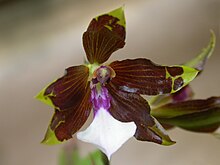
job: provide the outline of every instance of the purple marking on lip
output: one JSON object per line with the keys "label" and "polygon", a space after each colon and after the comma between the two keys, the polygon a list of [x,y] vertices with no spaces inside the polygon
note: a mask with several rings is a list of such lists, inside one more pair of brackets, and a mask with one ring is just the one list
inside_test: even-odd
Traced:
{"label": "purple marking on lip", "polygon": [[109,109],[111,105],[110,104],[111,98],[106,87],[102,86],[101,85],[101,90],[99,94],[96,87],[97,86],[94,86],[91,91],[91,97],[90,99],[93,105],[94,115],[95,115],[97,111],[101,108],[106,109],[104,110],[108,110]]}

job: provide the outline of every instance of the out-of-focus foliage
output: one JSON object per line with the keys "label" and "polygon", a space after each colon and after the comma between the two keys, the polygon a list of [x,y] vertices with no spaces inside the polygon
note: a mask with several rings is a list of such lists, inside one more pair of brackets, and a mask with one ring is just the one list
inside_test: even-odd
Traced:
{"label": "out-of-focus foliage", "polygon": [[59,165],[109,165],[109,162],[107,157],[99,150],[97,150],[89,154],[85,157],[81,157],[77,148],[75,147],[73,147],[70,151],[66,150],[63,150],[60,155],[59,160]]}

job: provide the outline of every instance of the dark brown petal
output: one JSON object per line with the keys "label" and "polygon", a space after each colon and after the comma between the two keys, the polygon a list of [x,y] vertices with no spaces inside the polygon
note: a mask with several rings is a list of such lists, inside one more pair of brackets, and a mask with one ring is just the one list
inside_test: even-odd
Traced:
{"label": "dark brown petal", "polygon": [[95,18],[91,21],[87,30],[83,35],[83,44],[87,57],[88,60],[91,64],[96,62],[101,64],[108,60],[112,53],[117,50],[125,46],[125,27],[119,24],[120,20],[116,17],[111,16],[111,15],[106,14]]}
{"label": "dark brown petal", "polygon": [[176,90],[177,90],[183,86],[184,82],[184,81],[182,77],[178,77],[178,78],[174,80],[173,89]]}
{"label": "dark brown petal", "polygon": [[84,97],[86,93],[86,88],[89,84],[88,80],[89,74],[89,68],[83,65],[79,65],[81,66],[74,66],[67,69],[66,70],[66,74],[63,76],[46,88],[45,93],[44,95],[48,95],[51,100],[56,108],[62,111],[77,105],[78,104],[79,104]]}
{"label": "dark brown petal", "polygon": [[183,69],[180,67],[168,67],[167,70],[170,75],[174,77],[179,75],[183,74]]}
{"label": "dark brown petal", "polygon": [[60,141],[71,138],[74,133],[80,129],[85,122],[89,115],[91,108],[90,97],[90,93],[91,93],[88,80],[89,74],[89,69],[83,65],[78,66],[74,66],[66,69],[66,74],[50,85],[45,89],[44,96],[48,96],[52,102],[55,108],[55,113],[50,124],[50,127],[53,132],[55,132],[56,138]]}
{"label": "dark brown petal", "polygon": [[129,122],[134,121],[137,127],[137,129],[135,135],[136,139],[144,141],[150,141],[162,144],[162,138],[158,135],[153,131],[154,130],[149,129],[155,125],[154,119],[150,116],[150,108],[146,100],[143,98],[138,94],[125,92],[126,91],[118,90],[110,81],[110,83],[106,85],[111,96],[111,103],[110,112],[113,117],[118,120],[124,122]]}
{"label": "dark brown petal", "polygon": [[155,64],[149,60],[140,58],[133,60],[129,59],[121,61],[116,61],[110,64],[110,67],[114,70],[116,74],[115,78],[113,78],[111,82],[120,89],[124,91],[141,94],[150,95],[156,95],[160,94],[173,93],[180,89],[188,83],[195,77],[198,72],[194,69],[182,66],[169,67],[167,66],[162,66]]}
{"label": "dark brown petal", "polygon": [[91,91],[89,86],[87,86],[86,90],[85,88],[84,96],[79,99],[78,98],[78,102],[74,102],[73,106],[66,108],[61,110],[63,111],[56,110],[51,122],[50,127],[55,133],[56,136],[59,141],[67,140],[73,137],[71,136],[80,129],[86,121],[89,115],[91,110],[90,95]]}

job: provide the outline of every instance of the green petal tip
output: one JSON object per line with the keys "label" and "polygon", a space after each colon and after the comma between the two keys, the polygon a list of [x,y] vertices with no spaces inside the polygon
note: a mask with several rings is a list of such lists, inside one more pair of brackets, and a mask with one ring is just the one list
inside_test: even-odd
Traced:
{"label": "green petal tip", "polygon": [[62,142],[58,140],[54,132],[54,130],[53,132],[49,126],[48,128],[44,138],[41,142],[42,144],[51,145],[61,144]]}
{"label": "green petal tip", "polygon": [[124,13],[124,6],[123,6],[121,7],[120,7],[108,13],[110,15],[119,19],[118,24],[124,27],[125,27],[126,23]]}
{"label": "green petal tip", "polygon": [[162,126],[157,120],[157,119],[152,116],[153,120],[154,118],[155,124],[153,127],[149,127],[152,131],[156,133],[161,139],[162,140],[161,145],[163,145],[167,146],[175,144],[176,142],[171,140],[171,139],[168,135],[166,131]]}
{"label": "green petal tip", "polygon": [[[181,77],[183,80],[183,84],[180,88],[176,89],[173,88],[171,92],[172,93],[174,93],[178,91],[187,85],[198,75],[199,71],[196,69],[186,66],[176,66],[178,67],[182,67],[183,71],[183,74],[179,76],[178,76],[175,78]],[[174,85],[174,82],[173,83]]]}
{"label": "green petal tip", "polygon": [[184,82],[184,86],[185,86],[191,82],[197,75],[199,72],[197,69],[192,68],[185,66],[183,66],[183,70],[184,72],[182,76],[181,77],[183,78]]}
{"label": "green petal tip", "polygon": [[53,82],[41,90],[34,98],[35,98],[40,101],[54,108],[56,108],[53,103],[49,97],[50,96],[54,96],[54,94],[52,93],[48,95],[45,95],[45,92],[48,86],[55,82],[56,80],[53,81]]}
{"label": "green petal tip", "polygon": [[36,99],[52,107],[54,107],[53,103],[52,102],[49,97],[44,95],[45,91],[46,88],[42,90],[35,96]]}
{"label": "green petal tip", "polygon": [[169,146],[175,144],[177,142],[170,140],[162,139],[162,145],[167,146]]}

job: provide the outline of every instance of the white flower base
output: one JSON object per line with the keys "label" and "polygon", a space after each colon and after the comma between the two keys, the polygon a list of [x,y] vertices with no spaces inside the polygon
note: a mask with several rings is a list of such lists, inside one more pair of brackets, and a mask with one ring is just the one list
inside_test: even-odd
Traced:
{"label": "white flower base", "polygon": [[97,112],[95,116],[93,121],[88,128],[84,131],[77,133],[77,138],[82,141],[94,144],[103,152],[106,154],[110,161],[110,159],[111,155],[115,152],[130,138],[134,135],[136,130],[136,126],[134,122],[130,122],[124,123],[126,122],[121,122],[112,117],[110,113],[106,110],[102,108],[100,108]]}

